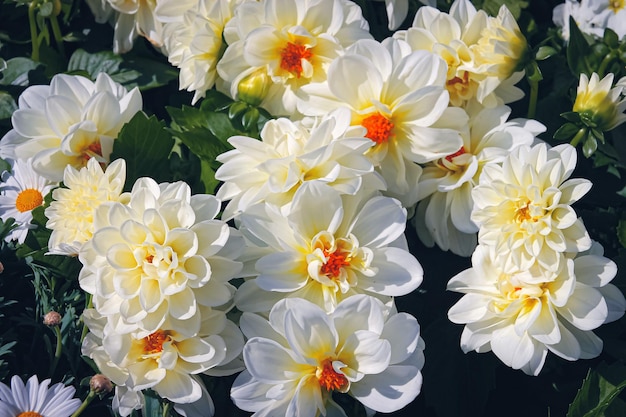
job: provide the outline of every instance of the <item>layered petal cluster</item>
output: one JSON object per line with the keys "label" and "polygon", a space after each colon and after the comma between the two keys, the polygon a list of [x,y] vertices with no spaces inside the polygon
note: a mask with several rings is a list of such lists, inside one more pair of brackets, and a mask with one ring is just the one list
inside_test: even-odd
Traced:
{"label": "layered petal cluster", "polygon": [[618,126],[626,121],[626,98],[622,98],[624,87],[618,83],[613,88],[614,73],[609,73],[600,81],[598,74],[594,72],[589,78],[585,73],[581,73],[575,101],[573,107],[573,111],[578,113],[587,124],[594,126],[603,131],[608,131]]}
{"label": "layered petal cluster", "polygon": [[49,85],[40,85],[28,87],[19,98],[19,107],[13,114],[11,119],[13,127],[0,141],[0,157],[13,160],[31,158],[34,170],[52,181],[62,181],[65,167],[70,165],[78,169],[86,165],[89,158],[95,158],[102,163],[108,163],[113,146],[113,142],[124,124],[130,120],[142,108],[142,99],[139,90],[135,88],[129,92],[122,86],[114,81],[105,73],[99,73],[94,83],[83,76],[61,74],[55,75]]}
{"label": "layered petal cluster", "polygon": [[[194,403],[194,407],[201,407],[205,416],[212,416],[214,412],[213,402],[197,375],[201,373],[210,374],[223,365],[232,362],[242,351],[244,340],[240,330],[233,322],[227,319],[224,312],[200,305],[201,326],[195,331],[176,320],[167,320],[157,329],[150,332],[142,330],[126,333],[119,333],[114,327],[110,318],[100,315],[95,309],[85,310],[83,317],[90,330],[83,342],[82,354],[92,359],[102,373],[108,377],[117,385],[113,407],[121,416],[128,416],[134,409],[142,408],[143,398],[141,390],[152,389],[160,396],[180,405]],[[236,368],[229,372],[221,372],[221,376],[240,370]]]}
{"label": "layered petal cluster", "polygon": [[7,242],[15,240],[20,244],[24,242],[29,230],[37,227],[31,223],[33,219],[32,210],[43,205],[45,196],[58,184],[43,177],[34,171],[31,158],[26,160],[15,160],[10,172],[5,170],[2,174],[2,182],[0,186],[0,218],[5,223],[10,219],[14,219],[15,227],[4,237]]}
{"label": "layered petal cluster", "polygon": [[85,167],[78,170],[68,165],[65,169],[63,180],[63,186],[52,191],[53,200],[45,210],[45,214],[48,220],[46,226],[51,232],[48,244],[48,253],[60,255],[77,256],[83,244],[92,238],[94,230],[94,219],[95,209],[101,204],[111,201],[122,201],[126,198],[122,194],[126,176],[126,162],[122,159],[115,160],[104,170],[95,158],[91,158]]}
{"label": "layered petal cluster", "polygon": [[138,329],[151,333],[156,331],[168,320],[173,320],[195,334],[201,326],[200,306],[216,307],[229,303],[235,290],[228,281],[241,271],[242,265],[236,259],[243,249],[243,240],[224,222],[215,218],[220,209],[220,201],[211,195],[191,195],[190,187],[183,182],[158,184],[150,178],[141,178],[133,186],[127,202],[106,202],[97,207],[93,219],[94,230],[92,238],[81,247],[79,258],[83,266],[79,276],[79,285],[88,293],[93,295],[93,305],[98,312],[114,321],[116,332],[125,333]]}
{"label": "layered petal cluster", "polygon": [[513,86],[524,74],[516,71],[518,64],[523,58],[526,51],[526,41],[519,29],[515,20],[506,7],[501,8],[497,17],[490,17],[482,10],[478,11],[469,0],[455,0],[448,14],[428,5],[419,9],[410,28],[396,32],[393,37],[407,41],[413,50],[425,50],[436,54],[447,62],[446,87],[450,94],[450,101],[453,106],[463,106],[474,100],[489,107],[514,101],[523,97],[523,92]]}
{"label": "layered petal cluster", "polygon": [[491,164],[484,167],[477,186],[471,191],[474,204],[471,219],[479,228],[478,243],[494,248],[504,271],[527,270],[536,262],[547,270],[554,271],[564,253],[578,253],[590,248],[591,240],[582,222],[570,206],[589,191],[591,184],[587,179],[568,179],[576,165],[576,149],[568,144],[549,148],[544,142],[533,146],[520,146],[505,158],[501,165]]}
{"label": "layered petal cluster", "polygon": [[155,9],[157,5],[157,0],[87,0],[87,3],[99,23],[103,23],[108,20],[112,22],[114,28],[113,51],[117,54],[128,52],[133,48],[133,44],[136,38],[140,36],[144,37],[159,49],[163,44],[163,24],[156,18]]}
{"label": "layered petal cluster", "polygon": [[415,398],[421,390],[424,343],[419,334],[419,325],[413,316],[403,313],[398,313],[375,298],[364,295],[356,295],[341,302],[330,316],[317,306],[303,299],[286,299],[277,304],[270,313],[269,321],[251,313],[244,313],[241,319],[241,326],[248,339],[243,351],[246,370],[237,377],[231,390],[231,397],[237,406],[258,416],[279,415],[298,417],[321,415],[344,416],[349,415],[333,400],[333,394],[347,393],[372,410],[388,413],[401,409]]}
{"label": "layered petal cluster", "polygon": [[226,47],[223,41],[223,33],[226,23],[232,18],[235,5],[242,2],[235,0],[202,0],[181,2],[169,1],[158,3],[156,7],[157,18],[163,22],[163,34],[164,46],[170,63],[179,69],[179,87],[194,92],[192,105],[205,96],[207,90],[211,89],[215,84],[217,76],[217,63]]}
{"label": "layered petal cluster", "polygon": [[80,406],[81,400],[74,398],[75,388],[59,383],[49,386],[51,380],[47,379],[39,382],[36,375],[30,376],[25,385],[19,376],[15,375],[11,378],[11,386],[9,387],[3,383],[0,383],[0,415],[4,417],[21,416],[41,416],[70,417]]}
{"label": "layered petal cluster", "polygon": [[371,40],[360,40],[346,50],[345,54],[333,61],[329,68],[327,82],[305,86],[301,89],[305,95],[298,103],[300,112],[309,115],[322,115],[335,108],[346,107],[351,110],[351,124],[367,129],[366,135],[374,144],[367,154],[387,183],[387,193],[401,201],[407,207],[417,202],[417,184],[421,171],[419,163],[425,163],[454,153],[463,145],[459,131],[467,124],[468,117],[462,109],[449,107],[449,94],[445,88],[446,64],[442,59],[426,51],[412,52],[405,42],[389,38],[382,43]]}
{"label": "layered petal cluster", "polygon": [[240,231],[259,247],[248,258],[250,262],[256,261],[252,277],[240,286],[235,296],[235,304],[241,311],[266,312],[279,300],[286,297],[297,297],[307,299],[329,312],[333,311],[342,300],[354,294],[366,293],[386,299],[390,296],[405,295],[419,286],[423,275],[422,267],[407,248],[404,232],[406,221],[406,211],[397,200],[372,193],[365,193],[354,196],[342,195],[321,182],[311,182],[302,186],[295,195],[290,213],[286,217],[277,207],[267,204],[258,204],[242,214]]}
{"label": "layered petal cluster", "polygon": [[560,30],[561,36],[567,44],[570,37],[570,17],[573,18],[581,32],[599,39],[603,37],[604,32],[606,28],[610,28],[616,32],[621,39],[626,33],[626,26],[624,18],[626,17],[626,4],[622,1],[596,0],[565,0],[565,2],[556,6],[553,11],[553,22]]}
{"label": "layered petal cluster", "polygon": [[602,256],[601,249],[571,257],[560,257],[554,272],[549,272],[540,265],[510,273],[502,269],[491,248],[479,245],[472,257],[472,268],[461,272],[450,280],[447,289],[465,294],[447,313],[452,322],[465,325],[461,338],[462,351],[493,352],[503,363],[515,369],[521,369],[529,375],[538,375],[544,364],[548,350],[569,361],[596,357],[602,351],[602,340],[591,331],[605,323],[619,319],[624,313],[626,302],[623,295],[610,281],[615,277],[617,270],[615,263]]}
{"label": "layered petal cluster", "polygon": [[530,146],[536,136],[545,130],[544,126],[533,120],[520,119],[508,120],[511,110],[508,106],[500,106],[493,108],[482,108],[470,113],[469,134],[463,134],[463,146],[454,153],[430,163],[424,166],[418,188],[420,201],[413,220],[420,238],[426,245],[431,247],[435,244],[443,250],[449,250],[461,256],[470,256],[476,245],[478,228],[471,219],[471,213],[473,208],[472,189],[479,183],[479,179],[484,167],[490,164],[499,164],[515,147],[523,145]]}
{"label": "layered petal cluster", "polygon": [[268,121],[261,132],[261,141],[250,137],[238,136],[231,137],[228,142],[235,148],[218,156],[217,160],[223,164],[216,172],[215,178],[224,182],[216,196],[223,201],[230,200],[223,213],[223,219],[229,219],[246,210],[250,206],[258,202],[266,202],[284,207],[287,212],[295,191],[304,184],[311,181],[322,181],[342,193],[353,194],[365,187],[377,189],[384,189],[384,182],[375,174],[373,165],[364,154],[372,146],[372,142],[364,136],[365,132],[359,128],[351,128],[349,112],[339,111],[329,115],[318,123],[312,126],[305,121],[293,122],[285,117]]}
{"label": "layered petal cluster", "polygon": [[371,38],[367,21],[363,19],[360,7],[349,0],[312,0],[306,1],[269,0],[262,2],[247,2],[237,7],[234,17],[228,23],[224,35],[228,46],[217,66],[218,75],[228,83],[226,87],[233,98],[238,98],[238,84],[248,76],[262,70],[271,78],[271,84],[261,106],[273,114],[286,116],[296,114],[296,95],[301,86],[313,82],[320,82],[326,79],[326,72],[332,60],[341,54],[344,48],[361,38]]}

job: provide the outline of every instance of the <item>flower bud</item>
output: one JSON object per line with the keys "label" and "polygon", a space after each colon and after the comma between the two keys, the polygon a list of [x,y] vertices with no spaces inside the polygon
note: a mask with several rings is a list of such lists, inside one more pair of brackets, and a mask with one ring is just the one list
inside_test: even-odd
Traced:
{"label": "flower bud", "polygon": [[3,266],[2,262],[0,262],[0,274],[3,273],[4,269],[4,264]]}
{"label": "flower bud", "polygon": [[90,380],[90,389],[97,394],[106,394],[112,391],[113,387],[111,380],[107,377],[101,374],[95,374]]}
{"label": "flower bud", "polygon": [[623,102],[619,101],[622,86],[611,89],[614,76],[611,72],[600,81],[598,74],[593,73],[589,79],[583,72],[580,77],[580,81],[578,86],[576,99],[573,107],[573,111],[579,113],[582,121],[588,126],[596,129],[600,131],[607,131],[612,129],[623,122],[625,116],[620,113],[624,110]]}
{"label": "flower bud", "polygon": [[238,94],[238,99],[253,106],[258,106],[263,100],[267,94],[271,84],[271,80],[268,74],[263,70],[257,70],[242,79],[239,83],[237,88]]}
{"label": "flower bud", "polygon": [[44,316],[43,323],[47,326],[52,327],[60,325],[62,318],[62,317],[58,312],[54,311],[50,311]]}

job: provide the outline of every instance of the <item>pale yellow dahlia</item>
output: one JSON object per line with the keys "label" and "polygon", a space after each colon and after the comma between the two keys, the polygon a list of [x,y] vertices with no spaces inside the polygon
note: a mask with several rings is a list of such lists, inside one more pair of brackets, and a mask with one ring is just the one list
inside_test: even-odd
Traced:
{"label": "pale yellow dahlia", "polygon": [[127,332],[138,328],[154,333],[167,319],[179,321],[192,332],[200,326],[199,306],[222,306],[231,300],[235,288],[227,282],[241,270],[241,264],[235,260],[243,249],[242,242],[237,241],[236,232],[225,223],[215,218],[220,209],[220,201],[210,195],[191,195],[190,187],[183,182],[158,184],[150,178],[141,178],[134,185],[127,204],[116,202],[103,203],[95,211],[93,237],[80,249],[79,258],[83,265],[79,278],[80,287],[93,296],[93,304],[100,314],[117,318],[117,330]]}
{"label": "pale yellow dahlia", "polygon": [[535,263],[550,271],[558,267],[560,257],[565,253],[578,253],[590,248],[591,240],[584,226],[571,205],[587,193],[592,185],[587,179],[568,179],[576,166],[576,149],[567,143],[550,149],[544,142],[531,147],[527,145],[518,147],[499,164],[488,165],[484,167],[477,186],[471,191],[474,204],[471,219],[479,228],[478,240],[480,244],[494,248],[499,263],[504,271],[526,270]]}
{"label": "pale yellow dahlia", "polygon": [[124,159],[119,159],[110,164],[104,172],[97,159],[93,158],[88,161],[87,166],[77,170],[71,166],[67,166],[64,173],[63,181],[64,187],[55,189],[52,194],[53,202],[45,209],[45,214],[48,219],[46,227],[52,231],[48,245],[48,254],[68,255],[73,256],[77,255],[82,245],[92,237],[94,230],[93,222],[95,209],[101,204],[105,202],[121,200],[126,174],[126,165]]}

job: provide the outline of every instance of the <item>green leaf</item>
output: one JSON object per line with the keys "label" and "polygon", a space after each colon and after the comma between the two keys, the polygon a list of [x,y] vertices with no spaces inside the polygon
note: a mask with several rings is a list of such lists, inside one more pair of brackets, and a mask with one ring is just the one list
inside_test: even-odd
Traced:
{"label": "green leaf", "polygon": [[568,410],[567,417],[602,417],[607,409],[620,393],[626,386],[626,367],[623,363],[619,362],[610,365],[603,363],[597,366],[595,370],[590,370],[574,400],[570,405]]}
{"label": "green leaf", "polygon": [[43,65],[28,58],[20,57],[16,57],[6,61],[7,68],[2,73],[2,79],[0,79],[0,85],[5,85],[26,86],[30,85],[29,72],[37,70],[43,70]]}
{"label": "green leaf", "polygon": [[553,138],[560,141],[567,140],[571,138],[578,133],[579,129],[577,125],[568,122],[564,124],[554,133]]}
{"label": "green leaf", "polygon": [[18,107],[12,96],[4,91],[0,91],[0,119],[7,119],[11,117],[14,111],[18,109]]}
{"label": "green leaf", "polygon": [[584,73],[590,75],[591,71],[587,62],[586,58],[590,51],[590,46],[586,39],[578,27],[574,19],[570,15],[569,29],[570,27],[570,39],[566,51],[568,66],[576,78],[579,78],[580,73]]}
{"label": "green leaf", "polygon": [[583,151],[583,155],[587,158],[588,158],[596,151],[598,146],[596,138],[591,134],[589,134],[583,145],[582,149]]}
{"label": "green leaf", "polygon": [[159,120],[154,116],[148,117],[144,112],[138,112],[121,130],[117,138],[114,142],[113,151],[111,155],[111,161],[122,157],[126,162],[126,169],[127,175],[125,189],[129,190],[138,178],[148,176],[159,182],[167,181],[170,177],[168,157],[174,145],[174,140],[169,132],[165,127],[165,123]]}
{"label": "green leaf", "polygon": [[570,122],[577,123],[581,122],[580,114],[577,112],[572,111],[568,112],[564,112],[559,115],[564,118]]}
{"label": "green leaf", "polygon": [[603,42],[609,47],[614,49],[618,48],[620,43],[619,38],[615,31],[609,28],[605,28],[605,30],[603,36]]}
{"label": "green leaf", "polygon": [[482,4],[481,8],[491,15],[497,15],[499,10],[501,6],[505,5],[516,19],[520,18],[521,10],[528,7],[528,1],[512,0],[484,0]]}
{"label": "green leaf", "polygon": [[618,240],[622,246],[622,247],[626,248],[626,220],[620,220],[618,224],[617,231]]}
{"label": "green leaf", "polygon": [[537,51],[535,55],[535,59],[540,61],[543,60],[547,59],[554,55],[558,55],[558,51],[556,48],[549,46],[541,46]]}
{"label": "green leaf", "polygon": [[92,79],[95,79],[98,73],[104,72],[110,75],[118,73],[120,65],[123,61],[123,58],[119,55],[114,54],[112,51],[102,51],[94,53],[89,53],[82,49],[77,49],[70,58],[68,65],[68,72],[81,71],[86,71]]}

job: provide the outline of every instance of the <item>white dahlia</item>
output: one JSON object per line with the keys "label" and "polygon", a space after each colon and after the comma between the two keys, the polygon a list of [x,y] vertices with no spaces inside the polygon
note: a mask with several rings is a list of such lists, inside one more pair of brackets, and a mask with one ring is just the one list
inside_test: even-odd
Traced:
{"label": "white dahlia", "polygon": [[83,265],[79,278],[80,287],[93,296],[93,305],[101,315],[119,317],[117,331],[127,332],[139,328],[151,333],[160,328],[167,319],[178,320],[197,332],[200,324],[199,306],[220,306],[229,302],[235,290],[229,282],[241,269],[241,263],[235,260],[243,249],[243,242],[227,224],[215,218],[220,209],[220,201],[210,195],[191,195],[190,187],[183,182],[158,184],[150,178],[141,178],[134,184],[127,203],[111,202],[101,204],[95,211],[93,237],[80,249],[79,258]]}
{"label": "white dahlia", "polygon": [[113,146],[113,142],[124,124],[130,120],[142,108],[142,100],[139,90],[135,88],[129,92],[122,86],[114,81],[105,73],[99,73],[95,82],[81,76],[61,74],[55,75],[49,85],[31,86],[24,91],[19,98],[19,108],[11,115],[13,128],[0,141],[0,156],[13,160],[31,158],[35,171],[53,181],[61,182],[65,166],[70,165],[78,169],[86,165],[89,158],[95,158],[102,163],[108,163]]}
{"label": "white dahlia", "polygon": [[571,205],[587,193],[592,185],[587,179],[568,179],[576,166],[576,150],[569,143],[550,148],[544,142],[531,147],[526,145],[515,148],[501,164],[491,164],[484,167],[477,186],[471,191],[474,204],[471,219],[479,228],[478,243],[493,247],[505,271],[523,270],[538,262],[542,267],[554,271],[562,254],[581,252],[590,248],[591,240],[582,222],[577,216]]}

